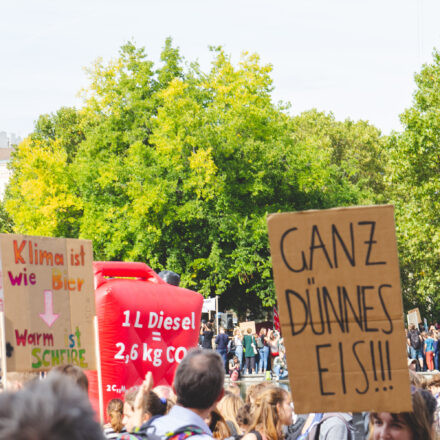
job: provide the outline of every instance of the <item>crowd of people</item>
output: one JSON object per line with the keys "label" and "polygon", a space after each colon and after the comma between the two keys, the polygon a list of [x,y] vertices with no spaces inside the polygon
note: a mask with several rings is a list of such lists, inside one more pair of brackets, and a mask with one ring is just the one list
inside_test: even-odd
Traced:
{"label": "crowd of people", "polygon": [[222,358],[225,370],[230,375],[232,380],[238,380],[242,375],[261,374],[265,375],[267,379],[285,379],[288,375],[285,350],[283,339],[277,331],[271,329],[261,328],[258,333],[252,331],[251,327],[246,328],[244,332],[237,326],[229,336],[223,327],[219,327],[218,335],[214,337],[214,327],[212,322],[202,322],[200,330],[199,347],[207,349],[214,349],[219,353]]}
{"label": "crowd of people", "polygon": [[0,439],[37,440],[101,440],[105,439],[136,440],[148,439],[153,440],[206,440],[210,439],[247,440],[354,440],[355,431],[360,434],[356,427],[362,426],[361,438],[375,440],[383,439],[402,440],[435,440],[438,432],[437,402],[440,392],[440,373],[427,383],[420,382],[420,376],[410,370],[413,411],[399,414],[376,412],[362,414],[340,413],[315,413],[304,415],[295,414],[289,391],[269,381],[262,381],[248,387],[244,400],[240,395],[240,390],[236,384],[225,387],[224,359],[213,349],[196,348],[189,351],[176,370],[173,386],[154,386],[151,371],[147,374],[141,386],[127,390],[124,400],[114,399],[109,402],[107,408],[107,422],[103,427],[99,424],[87,396],[87,378],[80,368],[70,365],[56,368],[43,379],[26,377],[27,385],[20,381],[20,377],[10,378],[14,386],[0,394]]}
{"label": "crowd of people", "polygon": [[407,330],[407,340],[408,358],[410,359],[410,363],[414,365],[417,371],[439,371],[440,367],[440,324],[432,325],[427,328],[420,328],[413,324],[410,324]]}

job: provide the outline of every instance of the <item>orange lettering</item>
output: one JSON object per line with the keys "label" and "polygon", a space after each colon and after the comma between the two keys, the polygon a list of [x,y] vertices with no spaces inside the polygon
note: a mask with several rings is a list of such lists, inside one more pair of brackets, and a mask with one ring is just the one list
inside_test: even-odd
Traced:
{"label": "orange lettering", "polygon": [[23,258],[21,254],[23,251],[27,241],[25,240],[24,239],[18,248],[17,245],[17,241],[15,240],[13,240],[13,245],[15,261],[15,264],[22,263],[20,264],[25,264],[25,260]]}

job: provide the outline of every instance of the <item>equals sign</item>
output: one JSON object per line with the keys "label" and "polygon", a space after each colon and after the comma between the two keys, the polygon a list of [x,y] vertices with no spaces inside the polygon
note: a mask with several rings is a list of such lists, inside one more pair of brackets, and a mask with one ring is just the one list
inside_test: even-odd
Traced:
{"label": "equals sign", "polygon": [[152,340],[155,341],[161,341],[161,333],[159,332],[152,332]]}

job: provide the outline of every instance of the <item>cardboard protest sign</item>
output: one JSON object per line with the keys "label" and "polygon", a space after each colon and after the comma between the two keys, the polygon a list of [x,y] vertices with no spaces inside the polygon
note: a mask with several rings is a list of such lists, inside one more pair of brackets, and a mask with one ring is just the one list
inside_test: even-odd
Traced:
{"label": "cardboard protest sign", "polygon": [[95,352],[93,318],[95,311],[93,276],[93,254],[91,241],[59,238],[48,238],[8,234],[0,234],[0,245],[2,280],[2,297],[5,320],[5,339],[10,348],[10,357],[7,357],[7,371],[46,371],[55,366],[70,363],[86,369],[95,369]]}
{"label": "cardboard protest sign", "polygon": [[246,321],[248,322],[243,322],[239,324],[239,327],[243,335],[247,334],[247,329],[250,328],[251,328],[252,332],[252,334],[256,333],[256,328],[255,321]]}
{"label": "cardboard protest sign", "polygon": [[407,317],[407,323],[409,327],[412,323],[417,329],[418,327],[419,322],[418,318],[417,313],[415,310],[411,310],[413,311],[408,312]]}
{"label": "cardboard protest sign", "polygon": [[420,313],[419,308],[415,308],[408,311],[408,315],[414,315],[417,322],[415,325],[418,326],[419,323],[422,323],[422,319]]}
{"label": "cardboard protest sign", "polygon": [[271,252],[281,325],[286,349],[290,383],[297,413],[348,411],[358,412],[371,410],[392,412],[411,411],[411,404],[403,321],[403,314],[397,250],[394,228],[394,213],[392,205],[370,207],[348,208],[269,215],[268,222]]}

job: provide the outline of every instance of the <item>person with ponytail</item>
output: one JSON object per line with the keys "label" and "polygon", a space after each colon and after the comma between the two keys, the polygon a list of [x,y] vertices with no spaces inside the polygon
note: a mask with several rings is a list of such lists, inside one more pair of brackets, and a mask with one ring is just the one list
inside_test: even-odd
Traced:
{"label": "person with ponytail", "polygon": [[113,399],[108,402],[107,408],[107,415],[109,423],[104,426],[104,436],[108,439],[114,439],[118,437],[120,432],[123,430],[124,426],[122,422],[123,416],[123,408],[124,404],[121,399]]}
{"label": "person with ponytail", "polygon": [[293,410],[291,404],[291,399],[289,393],[279,387],[270,386],[259,394],[257,396],[254,404],[253,419],[250,425],[247,433],[242,440],[279,440],[283,439],[283,426],[289,426],[292,422]]}

